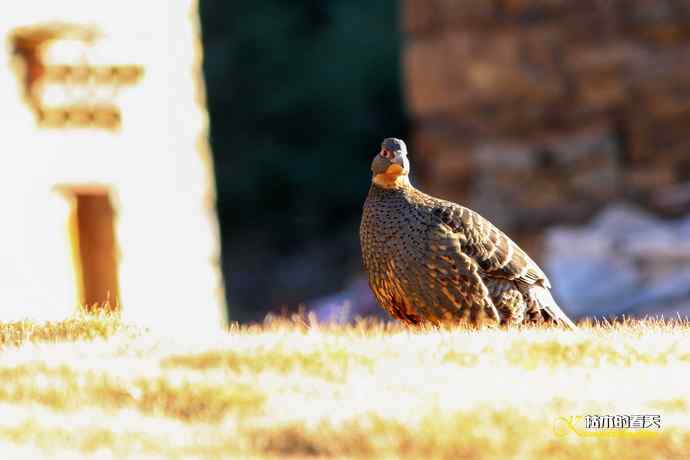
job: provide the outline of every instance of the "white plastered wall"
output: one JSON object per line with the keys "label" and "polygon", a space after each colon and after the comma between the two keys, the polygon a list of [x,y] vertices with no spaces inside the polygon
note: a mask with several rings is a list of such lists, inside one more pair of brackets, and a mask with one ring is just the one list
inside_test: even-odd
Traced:
{"label": "white plastered wall", "polygon": [[[154,326],[216,328],[226,323],[219,262],[217,222],[215,217],[211,160],[206,143],[207,115],[203,100],[196,2],[192,0],[121,0],[117,2],[95,2],[87,0],[21,0],[0,15],[0,221],[0,320],[65,318],[74,312],[78,297],[68,225],[70,203],[55,187],[95,184],[109,188],[116,211],[115,232],[118,244],[120,302],[124,319]],[[7,38],[14,28],[56,21],[97,27],[103,36],[88,49],[89,65],[141,65],[144,72],[140,81],[109,96],[120,109],[123,124],[116,132],[94,128],[41,128],[22,96],[22,88],[13,67]],[[49,57],[60,62],[60,46],[54,46]],[[65,52],[67,63],[74,58]]]}

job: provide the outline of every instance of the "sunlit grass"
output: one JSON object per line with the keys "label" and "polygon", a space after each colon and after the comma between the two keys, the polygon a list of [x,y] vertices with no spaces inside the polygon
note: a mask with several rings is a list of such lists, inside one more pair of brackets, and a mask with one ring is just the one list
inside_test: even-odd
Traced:
{"label": "sunlit grass", "polygon": [[[582,322],[580,332],[544,328],[474,331],[425,328],[411,329],[395,324],[361,321],[351,326],[317,324],[312,318],[273,319],[262,325],[230,328],[226,333],[200,337],[149,331],[121,324],[115,316],[78,316],[63,322],[36,324],[27,322],[0,324],[0,450],[3,458],[197,458],[487,458],[624,459],[690,458],[690,325],[687,321],[629,320],[613,323]],[[662,432],[646,437],[600,437],[558,436],[553,427],[558,418],[589,414],[661,414]]]}
{"label": "sunlit grass", "polygon": [[59,322],[50,322],[38,325],[28,321],[9,323],[0,322],[0,348],[10,345],[19,346],[26,342],[53,342],[101,339],[106,339],[114,334],[123,327],[116,317],[107,315],[80,315],[80,316]]}

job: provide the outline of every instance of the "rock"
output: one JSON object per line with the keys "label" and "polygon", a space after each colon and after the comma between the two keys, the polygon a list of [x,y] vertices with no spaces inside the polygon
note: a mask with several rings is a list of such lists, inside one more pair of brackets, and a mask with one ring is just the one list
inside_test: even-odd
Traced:
{"label": "rock", "polygon": [[[405,0],[405,77],[410,119],[415,132],[424,131],[425,144],[438,146],[419,177],[430,190],[447,190],[448,196],[459,197],[470,194],[466,178],[477,178],[489,188],[482,187],[465,202],[471,206],[498,209],[501,205],[486,206],[487,192],[494,192],[498,183],[500,197],[517,195],[525,202],[507,205],[509,215],[499,217],[511,226],[505,231],[522,231],[521,222],[545,224],[582,222],[611,200],[627,199],[664,214],[690,213],[690,199],[659,195],[664,189],[673,188],[690,178],[690,141],[686,133],[690,132],[690,30],[687,25],[690,9],[687,1],[671,0],[615,2],[608,0],[495,0],[491,1]],[[486,163],[508,164],[526,161],[513,149],[534,153],[538,161],[531,161],[524,175],[506,173],[504,168],[485,168]],[[429,141],[432,126],[444,126],[435,135],[463,139],[457,144]],[[474,161],[475,154],[490,156],[486,161]],[[474,159],[469,164],[464,157],[469,151]],[[544,167],[543,158],[558,168]],[[524,194],[525,187],[536,192]]]}
{"label": "rock", "polygon": [[605,125],[596,125],[578,130],[556,134],[522,142],[518,139],[493,140],[477,143],[473,153],[474,169],[477,173],[473,181],[470,206],[474,207],[508,232],[540,229],[544,226],[568,220],[573,221],[587,216],[589,210],[596,204],[602,204],[622,194],[622,174],[619,162],[619,149],[611,129]]}
{"label": "rock", "polygon": [[402,22],[403,30],[408,33],[426,33],[430,31],[435,24],[436,17],[435,16],[436,8],[433,1],[427,0],[404,0],[402,7]]}
{"label": "rock", "polygon": [[452,85],[447,75],[446,62],[447,58],[445,45],[438,40],[415,40],[406,49],[404,55],[404,62],[408,100],[408,104],[413,112],[426,115],[434,115],[448,110],[451,104],[450,95],[453,90]]}
{"label": "rock", "polygon": [[576,317],[626,314],[637,316],[657,314],[674,318],[679,310],[690,313],[690,217],[674,221],[663,221],[631,205],[617,204],[608,207],[588,224],[580,227],[557,227],[547,231],[545,252],[546,256],[545,268],[550,277],[555,297],[560,301],[564,309]]}

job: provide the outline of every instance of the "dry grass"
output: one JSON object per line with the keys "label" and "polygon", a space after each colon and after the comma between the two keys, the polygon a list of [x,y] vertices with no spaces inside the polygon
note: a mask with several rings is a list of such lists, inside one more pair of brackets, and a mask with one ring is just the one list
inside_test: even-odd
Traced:
{"label": "dry grass", "polygon": [[[275,319],[261,326],[232,328],[226,333],[197,337],[169,336],[122,325],[115,317],[79,317],[58,324],[0,323],[0,450],[2,458],[202,458],[347,458],[494,459],[523,458],[574,459],[690,459],[690,324],[686,322],[626,321],[615,323],[586,323],[578,334],[552,329],[527,328],[519,331],[476,331],[417,329],[365,321],[353,326],[318,325],[306,318]],[[663,427],[660,433],[643,437],[557,435],[553,428],[558,418],[586,414],[661,414]]]}

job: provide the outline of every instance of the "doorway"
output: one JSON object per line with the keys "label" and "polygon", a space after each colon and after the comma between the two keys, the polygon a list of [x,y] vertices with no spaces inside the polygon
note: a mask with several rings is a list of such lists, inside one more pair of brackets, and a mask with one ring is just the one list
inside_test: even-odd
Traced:
{"label": "doorway", "polygon": [[106,187],[61,187],[72,203],[69,224],[73,251],[79,301],[86,311],[114,311],[119,309],[118,262],[114,220],[115,214],[109,191]]}

